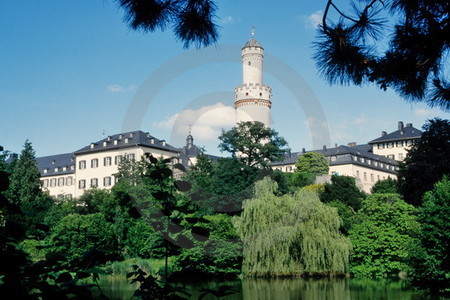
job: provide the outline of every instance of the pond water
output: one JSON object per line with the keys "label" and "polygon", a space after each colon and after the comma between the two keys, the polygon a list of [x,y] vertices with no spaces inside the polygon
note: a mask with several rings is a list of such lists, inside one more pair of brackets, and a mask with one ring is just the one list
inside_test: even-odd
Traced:
{"label": "pond water", "polygon": [[[197,299],[202,294],[201,290],[206,288],[217,290],[220,286],[227,285],[231,286],[240,291],[240,293],[220,298],[209,295],[203,299],[250,300],[282,300],[313,299],[348,300],[352,299],[377,300],[412,300],[427,299],[422,293],[415,291],[408,287],[404,281],[396,280],[344,279],[312,279],[295,278],[291,279],[247,279],[224,282],[210,281],[183,283],[187,290],[191,295],[190,299]],[[112,278],[105,277],[100,281],[100,285],[104,293],[111,299],[130,299],[138,285],[130,285],[126,278]],[[439,297],[434,299],[450,299],[450,298]]]}

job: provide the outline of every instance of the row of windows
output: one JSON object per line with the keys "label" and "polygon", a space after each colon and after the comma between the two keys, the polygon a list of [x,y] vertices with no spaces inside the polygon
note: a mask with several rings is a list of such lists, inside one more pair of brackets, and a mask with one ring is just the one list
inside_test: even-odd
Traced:
{"label": "row of windows", "polygon": [[[68,167],[64,166],[65,167],[55,167],[54,170],[55,173],[60,172],[65,172],[69,170],[74,170],[74,166],[72,165]],[[43,173],[46,174],[51,170],[48,168],[47,168],[43,170]]]}
{"label": "row of windows", "polygon": [[67,177],[63,177],[48,179],[41,180],[41,182],[42,186],[46,188],[49,187],[53,187],[60,186],[58,187],[65,186],[69,186],[73,185],[73,177],[69,176]]}
{"label": "row of windows", "polygon": [[[368,181],[368,179],[367,172],[363,172],[363,179],[364,181]],[[373,173],[370,173],[370,180],[371,182],[375,182],[375,177]],[[377,175],[377,181],[380,181],[382,179],[386,179],[386,176],[383,176]],[[359,178],[360,178],[360,171],[357,170],[356,173],[356,177]],[[388,177],[390,177],[389,175]]]}
{"label": "row of windows", "polygon": [[[103,178],[103,185],[104,187],[108,187],[112,185],[112,178],[111,176],[107,176]],[[90,186],[91,188],[100,186],[99,185],[99,183],[98,178],[94,178],[90,179]],[[87,181],[83,179],[78,181],[78,187],[79,189],[83,189],[87,188],[87,184],[86,186]],[[116,181],[118,180],[116,177]]]}
{"label": "row of windows", "polygon": [[406,140],[404,141],[398,141],[394,142],[382,143],[377,144],[378,149],[392,148],[397,147],[411,146],[414,142],[413,140]]}
{"label": "row of windows", "polygon": [[[393,170],[395,169],[395,167],[391,165],[376,161],[372,161],[371,159],[366,159],[362,157],[352,156],[352,158],[354,161],[358,161],[358,158],[362,163],[366,163],[369,165],[373,164],[374,166],[383,168]],[[399,160],[401,160],[403,159],[403,155],[401,153],[399,156]],[[387,157],[394,159],[394,155],[388,155]]]}
{"label": "row of windows", "polygon": [[[125,156],[128,161],[129,160],[135,160],[135,154],[128,154],[124,155],[116,155],[114,158],[114,164],[117,165],[122,161]],[[113,157],[109,156],[103,158],[103,166],[111,166],[112,164],[112,158]],[[90,167],[93,168],[97,168],[99,165],[99,160],[96,158],[90,160]],[[80,160],[78,166],[80,170],[86,169],[86,160]]]}

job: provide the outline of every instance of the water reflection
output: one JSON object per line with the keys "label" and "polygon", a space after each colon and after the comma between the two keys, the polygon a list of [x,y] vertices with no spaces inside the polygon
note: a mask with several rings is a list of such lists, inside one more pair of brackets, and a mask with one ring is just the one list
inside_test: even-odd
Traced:
{"label": "water reflection", "polygon": [[[414,300],[425,299],[424,295],[409,288],[404,281],[398,280],[381,280],[359,279],[309,279],[295,278],[291,279],[248,279],[224,282],[212,281],[201,281],[179,283],[184,286],[191,295],[190,299],[198,299],[202,293],[201,289],[213,289],[218,290],[220,286],[228,285],[238,289],[242,293],[219,298],[209,295],[203,299],[210,300],[215,299],[238,300],[294,300],[303,299],[307,300],[311,299],[338,300],[360,299],[369,300]],[[137,286],[130,286],[126,279],[120,280],[116,277],[114,281],[108,281],[105,277],[102,281],[102,291],[112,299],[130,299]],[[450,299],[441,297],[440,299]]]}

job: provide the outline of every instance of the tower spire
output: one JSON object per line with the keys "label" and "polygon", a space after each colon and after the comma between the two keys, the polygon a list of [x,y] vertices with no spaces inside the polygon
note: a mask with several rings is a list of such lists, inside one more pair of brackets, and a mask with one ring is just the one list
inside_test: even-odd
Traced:
{"label": "tower spire", "polygon": [[256,27],[257,26],[253,25],[251,27],[251,36],[253,39],[255,35],[255,31]]}

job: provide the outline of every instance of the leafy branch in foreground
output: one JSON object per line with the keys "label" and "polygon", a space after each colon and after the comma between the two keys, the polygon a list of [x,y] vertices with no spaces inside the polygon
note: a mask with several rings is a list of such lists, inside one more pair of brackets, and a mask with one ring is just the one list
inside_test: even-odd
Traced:
{"label": "leafy branch in foreground", "polygon": [[141,30],[145,32],[152,32],[158,29],[163,31],[168,27],[172,27],[177,39],[182,40],[186,49],[193,43],[198,49],[202,46],[208,46],[216,42],[219,37],[218,29],[218,25],[214,23],[216,7],[215,2],[210,0],[116,0],[118,4],[125,12],[124,20],[134,30]]}
{"label": "leafy branch in foreground", "polygon": [[[382,89],[392,88],[401,96],[409,101],[418,102],[425,101],[430,107],[438,107],[445,111],[450,110],[450,82],[448,76],[448,65],[446,61],[450,45],[450,1],[446,0],[427,1],[423,0],[412,1],[408,0],[375,0],[359,1],[361,8],[352,1],[353,14],[349,14],[337,6],[335,0],[328,0],[325,9],[322,22],[318,30],[318,40],[315,44],[316,51],[314,58],[321,75],[331,84],[354,84],[360,86],[367,83],[374,83]],[[388,16],[395,21],[394,26],[386,26]],[[333,12],[339,21],[331,22]],[[388,35],[391,40],[384,40]]]}

